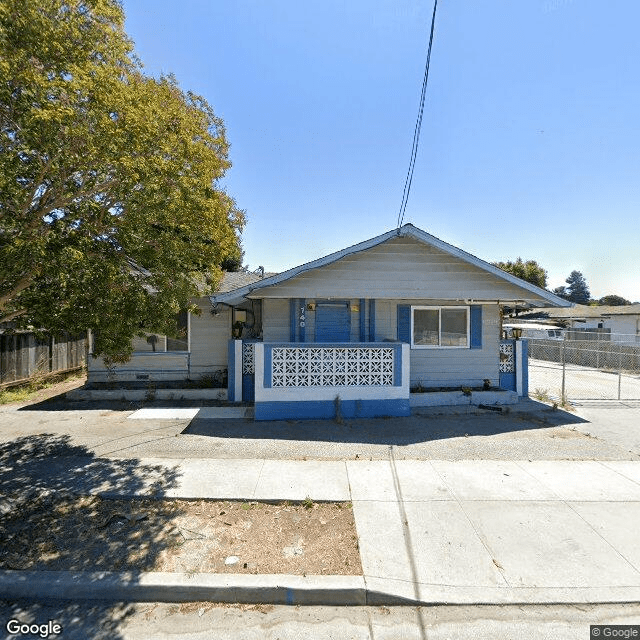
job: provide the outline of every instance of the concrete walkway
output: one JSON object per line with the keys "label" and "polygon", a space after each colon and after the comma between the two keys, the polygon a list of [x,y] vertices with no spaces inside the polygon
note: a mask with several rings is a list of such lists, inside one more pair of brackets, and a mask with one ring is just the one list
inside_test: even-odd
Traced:
{"label": "concrete walkway", "polygon": [[[166,497],[265,500],[352,501],[364,574],[363,578],[355,577],[192,575],[150,574],[124,579],[115,574],[65,574],[0,571],[0,597],[18,597],[25,588],[28,595],[88,597],[146,599],[206,599],[297,603],[348,604],[448,603],[455,604],[640,602],[640,462],[610,461],[395,461],[391,453],[387,461],[190,460],[142,459],[139,464],[170,469],[176,485],[162,494]],[[155,490],[151,477],[148,483],[135,483],[136,490],[110,488],[102,493],[114,496],[148,495]],[[82,477],[81,466],[74,474]]]}

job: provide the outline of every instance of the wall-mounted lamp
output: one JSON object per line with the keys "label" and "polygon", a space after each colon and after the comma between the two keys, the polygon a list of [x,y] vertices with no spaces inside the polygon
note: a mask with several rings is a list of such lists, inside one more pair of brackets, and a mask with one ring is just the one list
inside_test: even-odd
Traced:
{"label": "wall-mounted lamp", "polygon": [[306,307],[308,311],[315,311],[316,307],[316,303],[312,302],[311,303],[307,303]]}
{"label": "wall-mounted lamp", "polygon": [[522,328],[518,328],[514,327],[513,329],[512,327],[512,335],[515,340],[517,340],[521,338],[522,334]]}

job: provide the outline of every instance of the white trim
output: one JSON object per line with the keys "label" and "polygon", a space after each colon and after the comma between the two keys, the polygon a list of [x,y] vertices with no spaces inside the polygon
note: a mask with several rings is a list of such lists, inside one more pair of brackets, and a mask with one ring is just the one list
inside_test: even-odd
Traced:
{"label": "white trim", "polygon": [[[532,293],[555,306],[562,307],[572,307],[572,303],[559,297],[548,291],[518,278],[503,270],[439,239],[410,224],[406,224],[400,228],[395,229],[368,240],[325,256],[316,260],[293,268],[271,277],[265,278],[231,291],[209,297],[212,304],[222,302],[228,304],[238,304],[248,295],[254,291],[279,284],[305,272],[325,266],[345,257],[374,247],[394,237],[411,237],[418,241],[438,249],[486,271],[528,292]],[[523,297],[522,302],[528,301]],[[363,293],[363,297],[368,297]]]}
{"label": "white trim", "polygon": [[242,340],[236,339],[234,342],[234,352],[235,356],[234,361],[235,365],[234,380],[234,398],[235,402],[242,402],[242,384],[243,380],[242,365],[243,364],[242,359],[243,354],[242,349]]}
{"label": "white trim", "polygon": [[514,361],[516,377],[516,393],[520,398],[523,394],[523,366],[527,366],[523,361],[523,353],[522,342],[519,340],[515,340],[515,348]]}
{"label": "white trim", "polygon": [[[410,316],[410,341],[411,349],[470,349],[470,307],[465,305],[444,305],[438,306],[412,305]],[[466,345],[444,345],[440,344],[434,345],[422,345],[414,343],[414,310],[435,310],[439,311],[438,318],[438,322],[439,344],[442,340],[441,321],[441,313],[442,309],[453,309],[457,310],[464,309],[466,312]]]}

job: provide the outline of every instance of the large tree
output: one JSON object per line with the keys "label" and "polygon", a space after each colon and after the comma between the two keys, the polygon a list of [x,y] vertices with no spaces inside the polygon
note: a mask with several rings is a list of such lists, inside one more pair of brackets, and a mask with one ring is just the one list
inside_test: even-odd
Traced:
{"label": "large tree", "polygon": [[543,268],[534,260],[523,261],[519,256],[516,261],[498,262],[492,263],[496,266],[524,280],[542,288],[546,288],[547,282],[547,271]]}
{"label": "large tree", "polygon": [[573,270],[565,281],[567,285],[565,289],[565,297],[570,301],[581,304],[588,304],[590,300],[590,292],[586,280],[581,272]]}
{"label": "large tree", "polygon": [[245,216],[218,184],[230,165],[224,127],[204,98],[182,91],[173,77],[152,78],[144,75],[124,29],[124,16],[119,0],[2,0],[0,10],[0,319],[55,332],[95,330],[95,352],[116,361],[129,357],[131,337],[144,330],[171,334],[175,329],[175,314],[189,306],[189,298],[216,285],[222,262],[242,260],[239,239]]}

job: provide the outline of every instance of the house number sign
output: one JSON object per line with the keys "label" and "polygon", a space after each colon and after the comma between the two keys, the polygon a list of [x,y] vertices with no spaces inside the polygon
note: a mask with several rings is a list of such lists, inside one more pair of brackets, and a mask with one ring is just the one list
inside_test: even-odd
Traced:
{"label": "house number sign", "polygon": [[305,307],[303,304],[300,308],[299,325],[302,328],[306,327],[305,326],[306,318],[305,312],[306,313]]}

